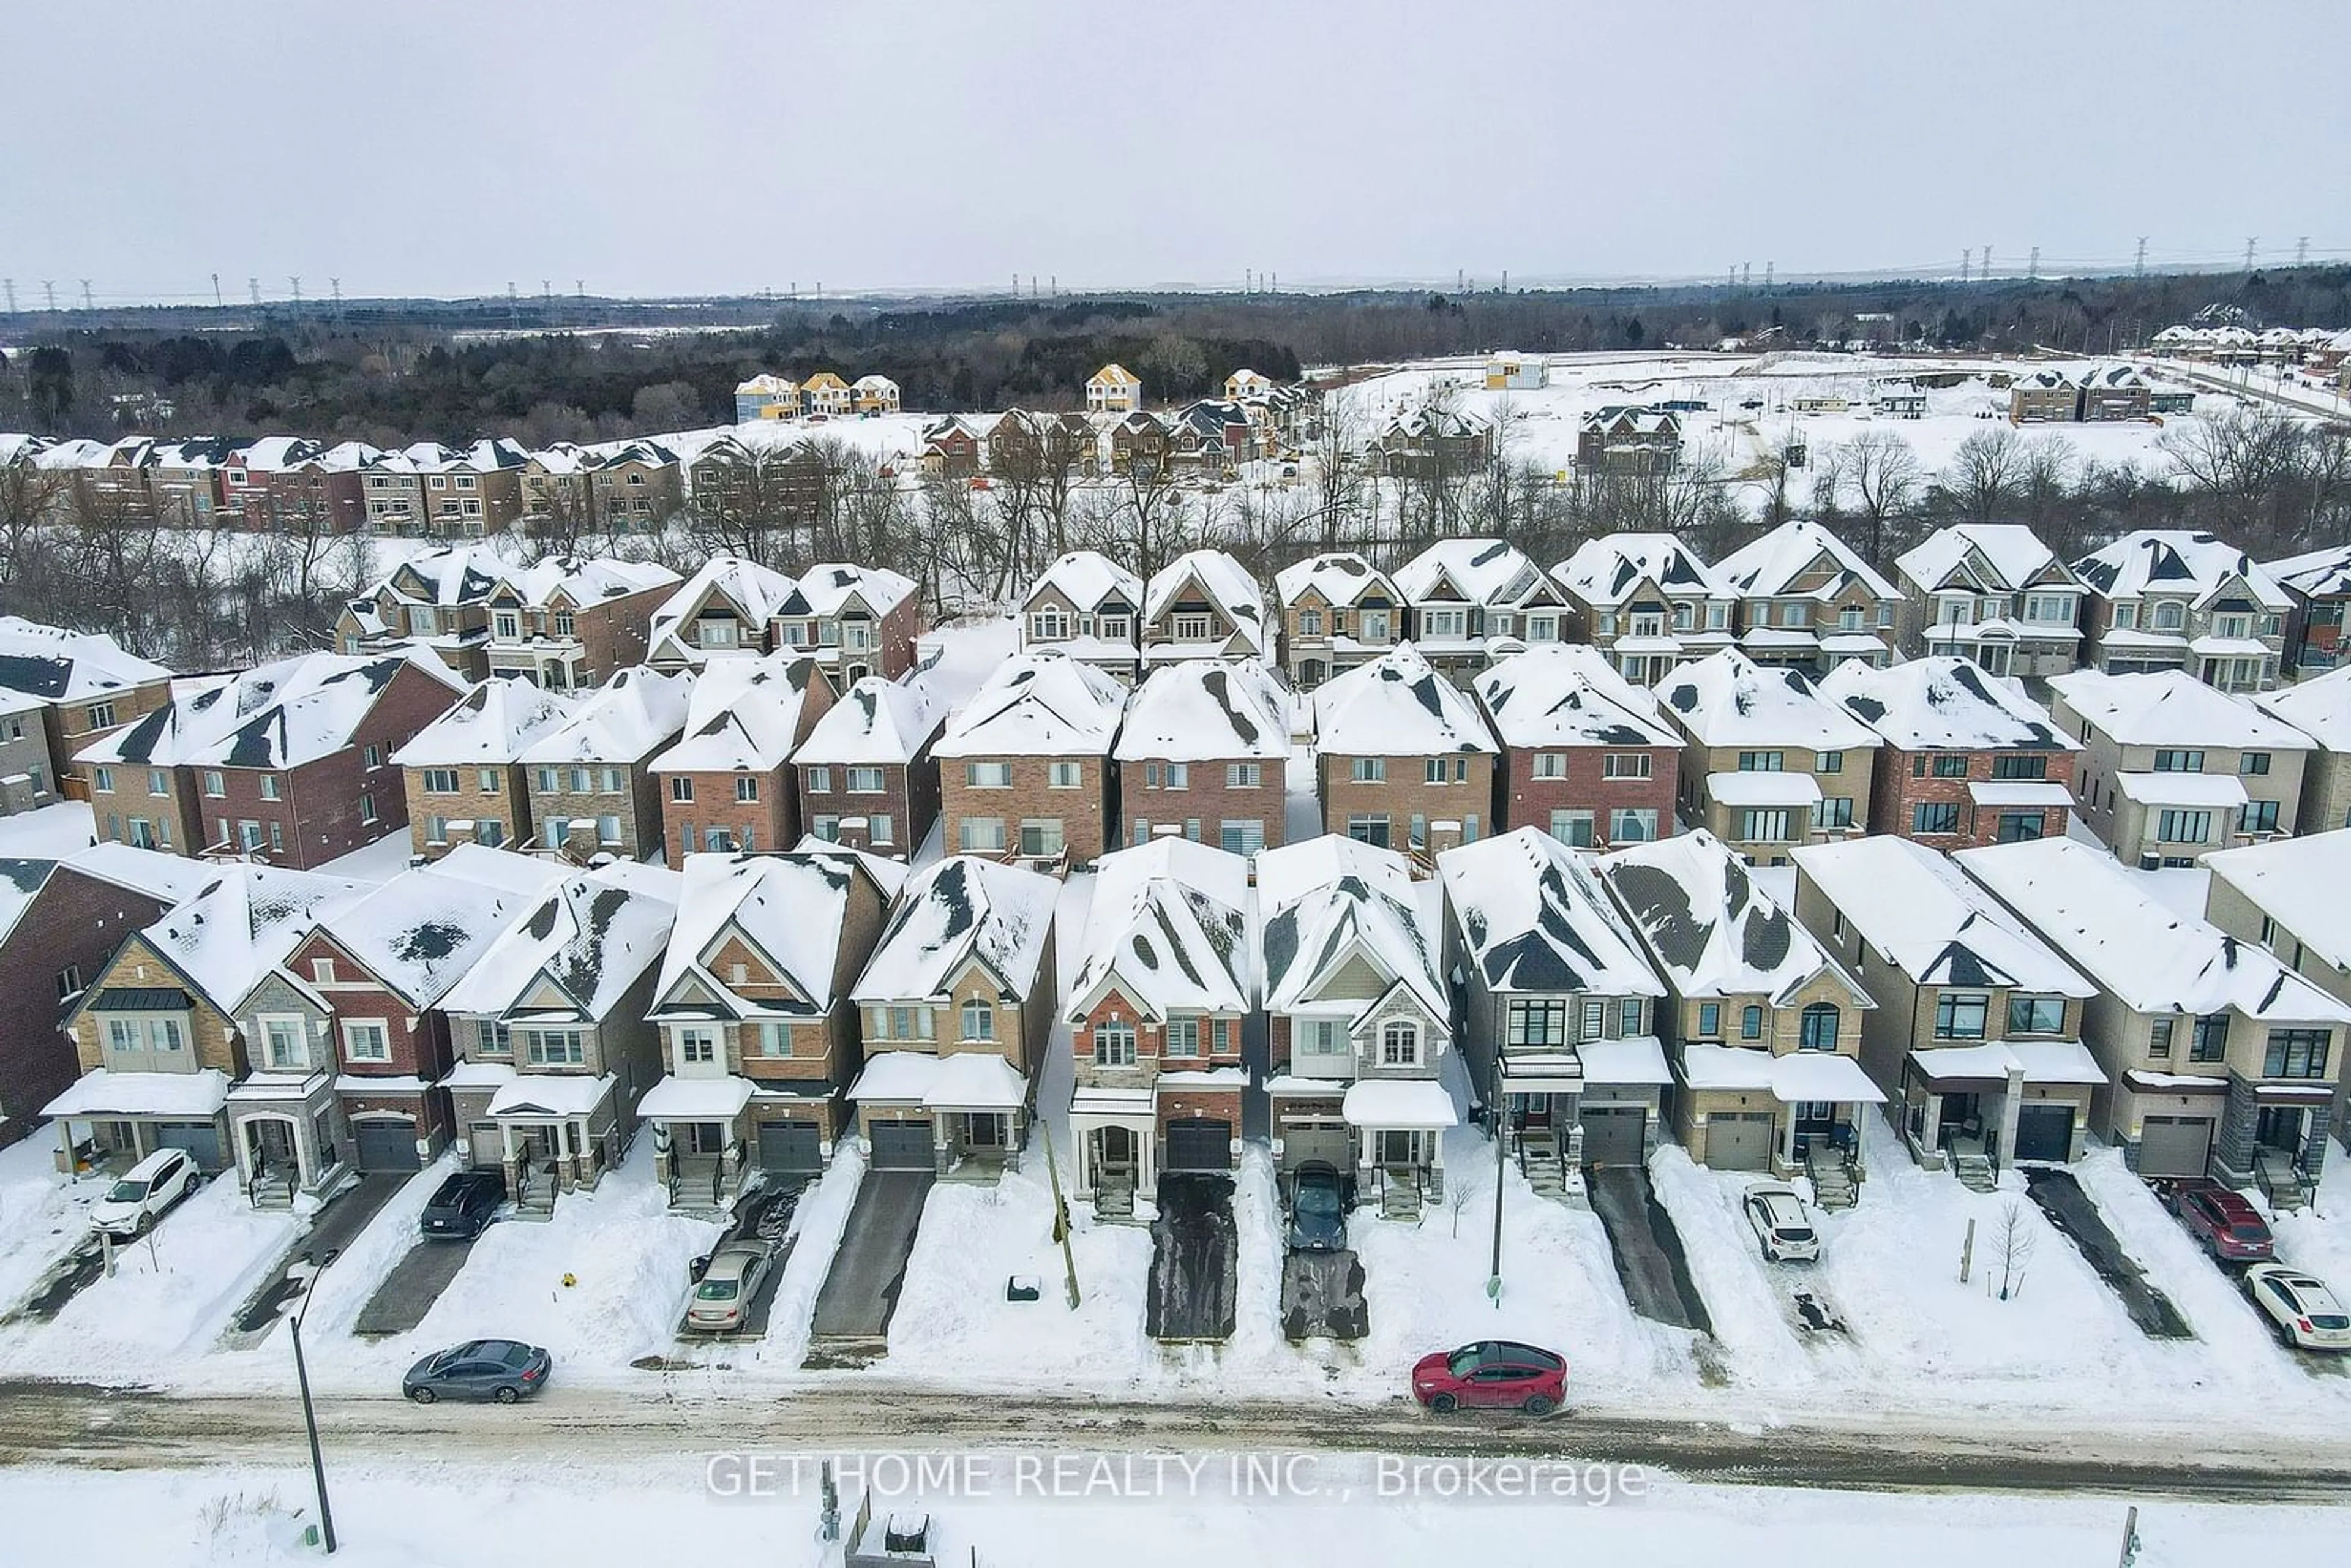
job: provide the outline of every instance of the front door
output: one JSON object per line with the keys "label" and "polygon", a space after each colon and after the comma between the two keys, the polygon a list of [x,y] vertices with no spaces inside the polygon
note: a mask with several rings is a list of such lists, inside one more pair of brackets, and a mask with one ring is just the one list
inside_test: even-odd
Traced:
{"label": "front door", "polygon": [[2261,1107],[2257,1115],[2255,1140],[2257,1147],[2298,1155],[2303,1144],[2306,1107],[2273,1105]]}
{"label": "front door", "polygon": [[1003,1114],[995,1113],[972,1113],[966,1115],[966,1146],[974,1150],[1001,1150],[1006,1143],[1006,1119]]}
{"label": "front door", "polygon": [[1097,1169],[1102,1173],[1132,1175],[1137,1170],[1139,1141],[1133,1128],[1116,1125],[1106,1125],[1094,1130]]}
{"label": "front door", "polygon": [[715,1155],[723,1154],[727,1143],[726,1124],[697,1122],[685,1124],[685,1152],[691,1155]]}
{"label": "front door", "polygon": [[246,1124],[253,1156],[255,1177],[287,1178],[295,1175],[296,1150],[292,1126],[285,1122],[272,1117],[256,1118]]}

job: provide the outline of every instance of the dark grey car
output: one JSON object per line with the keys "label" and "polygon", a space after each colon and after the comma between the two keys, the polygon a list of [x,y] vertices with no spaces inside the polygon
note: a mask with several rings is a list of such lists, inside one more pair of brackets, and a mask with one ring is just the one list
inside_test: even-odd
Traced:
{"label": "dark grey car", "polygon": [[540,1392],[551,1371],[551,1358],[546,1350],[511,1340],[481,1340],[458,1345],[421,1360],[404,1375],[402,1394],[418,1404],[431,1404],[441,1398],[491,1400],[508,1405]]}
{"label": "dark grey car", "polygon": [[1318,1252],[1343,1250],[1346,1245],[1345,1196],[1343,1179],[1333,1166],[1323,1161],[1305,1161],[1294,1174],[1288,1241],[1290,1250]]}

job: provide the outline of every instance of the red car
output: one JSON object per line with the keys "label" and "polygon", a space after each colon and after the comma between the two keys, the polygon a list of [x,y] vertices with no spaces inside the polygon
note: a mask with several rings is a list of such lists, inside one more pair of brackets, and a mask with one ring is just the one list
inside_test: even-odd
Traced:
{"label": "red car", "polygon": [[2270,1260],[2273,1255],[2273,1237],[2258,1212],[2241,1194],[2215,1181],[2185,1182],[2174,1192],[2174,1207],[2184,1225],[2212,1257],[2223,1262],[2252,1262]]}
{"label": "red car", "polygon": [[1413,1396],[1428,1409],[1443,1415],[1463,1406],[1515,1407],[1540,1417],[1558,1408],[1564,1396],[1566,1361],[1555,1353],[1512,1341],[1477,1342],[1447,1353],[1435,1353],[1421,1359],[1412,1371]]}

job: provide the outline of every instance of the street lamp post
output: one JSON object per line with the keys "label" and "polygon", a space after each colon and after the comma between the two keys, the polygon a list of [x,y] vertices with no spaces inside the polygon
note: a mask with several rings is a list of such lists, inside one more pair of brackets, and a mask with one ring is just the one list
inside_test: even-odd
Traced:
{"label": "street lamp post", "polygon": [[1497,1151],[1497,1165],[1492,1251],[1488,1291],[1498,1311],[1500,1305],[1503,1211],[1503,1188],[1507,1167],[1508,1112],[1502,1092],[1503,1078],[1499,1042],[1495,1045],[1496,1057],[1489,1103],[1489,1123]]}
{"label": "street lamp post", "polygon": [[[332,1554],[338,1548],[329,1500],[320,1441],[301,1337],[301,1325],[318,1280],[325,1266],[322,1262],[305,1283],[301,1301],[289,1320],[299,1391],[320,1518],[322,1540],[326,1552]],[[334,1255],[331,1251],[326,1260],[330,1262]]]}

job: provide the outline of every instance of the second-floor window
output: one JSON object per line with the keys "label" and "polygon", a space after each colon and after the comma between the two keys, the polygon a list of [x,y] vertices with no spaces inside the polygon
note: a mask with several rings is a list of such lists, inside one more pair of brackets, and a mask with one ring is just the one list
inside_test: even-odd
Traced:
{"label": "second-floor window", "polygon": [[1055,610],[1035,612],[1031,617],[1031,641],[1048,643],[1068,640],[1071,634],[1071,618],[1065,612]]}
{"label": "second-floor window", "polygon": [[279,784],[277,779],[275,775],[266,773],[259,776],[259,791],[262,800],[274,801],[280,799]]}
{"label": "second-floor window", "polygon": [[309,1065],[306,1020],[298,1017],[266,1017],[259,1020],[264,1059],[268,1068],[278,1071],[303,1070]]}
{"label": "second-floor window", "polygon": [[1172,617],[1172,637],[1178,642],[1206,642],[1213,636],[1213,620],[1209,615],[1203,613],[1180,613]]}
{"label": "second-floor window", "polygon": [[2272,768],[2273,753],[2248,751],[2240,754],[2238,772],[2243,776],[2267,776]]}
{"label": "second-floor window", "polygon": [[716,1031],[705,1029],[681,1030],[679,1038],[680,1061],[685,1064],[713,1064],[716,1061],[717,1049]]}
{"label": "second-floor window", "polygon": [[967,787],[985,789],[1006,789],[1010,787],[1012,768],[1009,762],[987,762],[972,761],[966,764],[966,782]]}
{"label": "second-floor window", "polygon": [[517,641],[521,635],[519,613],[512,611],[499,611],[493,614],[493,630],[496,637],[504,641]]}
{"label": "second-floor window", "polygon": [[1055,761],[1050,765],[1049,787],[1059,789],[1080,788],[1081,781],[1081,765],[1075,761]]}
{"label": "second-floor window", "polygon": [[695,798],[694,779],[685,776],[674,776],[671,779],[670,798],[675,803],[692,803]]}
{"label": "second-floor window", "polygon": [[2010,1001],[2007,1031],[2010,1035],[2053,1035],[2062,1032],[2064,1009],[2062,998],[2052,997],[2012,997]]}
{"label": "second-floor window", "polygon": [[996,1010],[994,1005],[983,998],[974,998],[965,1000],[960,1009],[963,1040],[970,1042],[993,1041],[996,1038]]}
{"label": "second-floor window", "polygon": [[1989,1003],[1988,997],[1978,994],[1964,994],[1947,991],[1938,995],[1935,1036],[1939,1039],[1981,1039],[1985,1037]]}
{"label": "second-floor window", "polygon": [[584,1063],[584,1036],[581,1030],[533,1029],[522,1030],[526,1056],[528,1062],[538,1065],[572,1065]]}
{"label": "second-floor window", "polygon": [[1646,779],[1652,777],[1652,758],[1649,753],[1609,753],[1604,756],[1604,777],[1610,779]]}
{"label": "second-floor window", "polygon": [[2189,1061],[2203,1064],[2225,1061],[2229,1023],[2228,1014],[2222,1013],[2199,1017],[2194,1021]]}
{"label": "second-floor window", "polygon": [[758,799],[758,778],[754,775],[738,775],[736,779],[735,797],[738,803],[756,803]]}
{"label": "second-floor window", "polygon": [[1382,758],[1357,757],[1351,760],[1351,779],[1355,783],[1384,783],[1385,777],[1385,759]]}
{"label": "second-floor window", "polygon": [[2027,780],[2041,779],[2046,777],[2047,756],[2040,753],[2008,753],[1996,756],[1991,760],[1991,778],[2000,780]]}
{"label": "second-floor window", "polygon": [[2311,1029],[2270,1030],[2264,1052],[2263,1076],[2273,1078],[2317,1079],[2325,1077],[2331,1036],[2329,1030]]}
{"label": "second-floor window", "polygon": [[1093,1059],[1096,1065],[1102,1067],[1132,1067],[1136,1061],[1135,1032],[1132,1025],[1124,1022],[1105,1022],[1096,1026],[1093,1031]]}
{"label": "second-floor window", "polygon": [[1384,1026],[1381,1038],[1381,1064],[1389,1067],[1411,1067],[1420,1065],[1420,1031],[1416,1025],[1407,1022],[1391,1022]]}
{"label": "second-floor window", "polygon": [[347,1019],[341,1024],[346,1059],[355,1062],[382,1062],[390,1060],[387,1025],[381,1019]]}
{"label": "second-floor window", "polygon": [[457,769],[450,768],[428,768],[423,771],[423,785],[426,793],[444,794],[455,794],[459,789]]}
{"label": "second-floor window", "polygon": [[1739,753],[1738,772],[1782,772],[1784,766],[1784,754],[1777,750],[1750,750]]}
{"label": "second-floor window", "polygon": [[885,791],[885,770],[879,767],[852,767],[846,769],[846,788],[850,793],[882,793]]}
{"label": "second-floor window", "polygon": [[1562,1046],[1567,1043],[1567,1002],[1562,998],[1533,998],[1510,1001],[1507,1017],[1507,1043],[1512,1047],[1543,1048]]}
{"label": "second-floor window", "polygon": [[1320,610],[1301,610],[1298,615],[1298,626],[1300,634],[1305,636],[1318,636],[1322,634],[1322,618]]}
{"label": "second-floor window", "polygon": [[2158,749],[2154,756],[2153,771],[2160,772],[2202,773],[2206,753],[2199,749]]}

